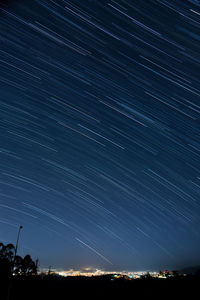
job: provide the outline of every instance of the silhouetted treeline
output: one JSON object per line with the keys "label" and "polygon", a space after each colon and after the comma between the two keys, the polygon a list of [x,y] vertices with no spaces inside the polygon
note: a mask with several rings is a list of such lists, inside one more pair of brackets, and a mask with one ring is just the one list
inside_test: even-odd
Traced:
{"label": "silhouetted treeline", "polygon": [[186,299],[197,299],[195,293],[199,293],[200,279],[200,272],[198,271],[195,275],[181,276],[176,276],[163,279],[155,278],[151,277],[149,273],[141,279],[128,280],[128,277],[115,278],[113,274],[100,276],[87,277],[83,276],[71,277],[63,277],[56,274],[37,274],[37,263],[33,262],[29,254],[23,258],[15,255],[15,249],[12,244],[4,245],[0,242],[0,300],[31,300],[35,299],[40,300],[61,300],[83,297],[94,299],[101,297],[106,299],[109,297],[112,299],[121,297],[121,299],[145,299],[148,297],[155,299],[169,298]]}

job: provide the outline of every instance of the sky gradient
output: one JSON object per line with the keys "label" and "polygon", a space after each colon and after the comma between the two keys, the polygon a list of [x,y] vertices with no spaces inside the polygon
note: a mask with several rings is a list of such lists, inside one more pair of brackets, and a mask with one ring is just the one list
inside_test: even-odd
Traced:
{"label": "sky gradient", "polygon": [[28,0],[8,1],[0,1],[0,190],[0,241],[15,243],[19,225],[23,225],[19,247],[19,255],[31,254],[34,259],[39,258],[40,266],[61,269],[97,268],[107,270],[150,270],[179,268],[200,263],[200,104],[200,1],[134,0],[78,0],[64,1]]}

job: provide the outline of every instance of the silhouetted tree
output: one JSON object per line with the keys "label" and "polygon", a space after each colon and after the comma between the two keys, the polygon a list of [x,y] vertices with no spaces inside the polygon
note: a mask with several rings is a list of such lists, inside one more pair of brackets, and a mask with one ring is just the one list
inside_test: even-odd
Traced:
{"label": "silhouetted tree", "polygon": [[6,278],[10,277],[12,273],[13,263],[14,256],[15,250],[15,248],[13,244],[9,244],[5,245],[2,243],[0,243],[0,276]]}
{"label": "silhouetted tree", "polygon": [[38,261],[34,262],[31,257],[30,255],[26,255],[23,259],[21,256],[15,256],[15,248],[13,244],[9,244],[5,245],[2,243],[0,243],[0,276],[4,277],[8,277],[12,275],[13,272],[16,275],[36,275],[38,270],[37,271],[38,265],[37,267]]}
{"label": "silhouetted tree", "polygon": [[23,262],[22,266],[23,266],[22,270],[24,275],[32,275],[37,273],[36,269],[36,265],[34,261],[32,259],[30,255],[26,255],[23,260]]}
{"label": "silhouetted tree", "polygon": [[37,265],[32,259],[30,255],[27,255],[23,258],[22,258],[19,256],[16,257],[15,262],[14,272],[15,274],[27,276],[28,275],[36,275],[37,273]]}
{"label": "silhouetted tree", "polygon": [[2,243],[0,243],[0,259],[6,259],[10,261],[12,261],[14,256],[15,250],[15,248],[13,244],[9,244],[5,245]]}
{"label": "silhouetted tree", "polygon": [[15,261],[13,271],[14,274],[17,275],[21,274],[21,269],[23,258],[22,257],[17,255],[15,258]]}

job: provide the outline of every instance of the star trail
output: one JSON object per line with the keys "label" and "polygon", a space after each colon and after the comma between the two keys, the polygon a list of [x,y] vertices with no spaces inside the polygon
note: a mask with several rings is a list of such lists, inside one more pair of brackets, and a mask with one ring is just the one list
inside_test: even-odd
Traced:
{"label": "star trail", "polygon": [[114,0],[53,0],[0,1],[0,181],[0,236],[3,243],[15,242],[19,225],[23,225],[18,252],[22,254],[29,252],[34,258],[39,258],[41,267],[52,266],[60,270],[90,268],[125,270],[176,268],[198,264],[200,260],[200,105],[200,1],[187,0]]}

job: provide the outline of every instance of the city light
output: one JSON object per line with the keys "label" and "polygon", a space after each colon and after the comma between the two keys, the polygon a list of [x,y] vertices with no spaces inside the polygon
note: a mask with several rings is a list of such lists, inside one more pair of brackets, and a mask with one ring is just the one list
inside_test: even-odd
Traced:
{"label": "city light", "polygon": [[[154,271],[121,271],[111,270],[107,271],[99,269],[95,269],[91,268],[88,267],[81,270],[76,270],[72,269],[66,270],[60,270],[52,269],[52,270],[51,274],[55,274],[66,277],[71,276],[75,277],[76,276],[85,276],[90,277],[95,276],[112,275],[114,280],[115,279],[122,278],[130,280],[133,279],[148,278],[146,277],[157,278],[161,278],[165,279],[169,277],[172,277],[180,275],[177,271],[158,271],[160,272]],[[40,272],[47,274],[48,270],[44,269]]]}

